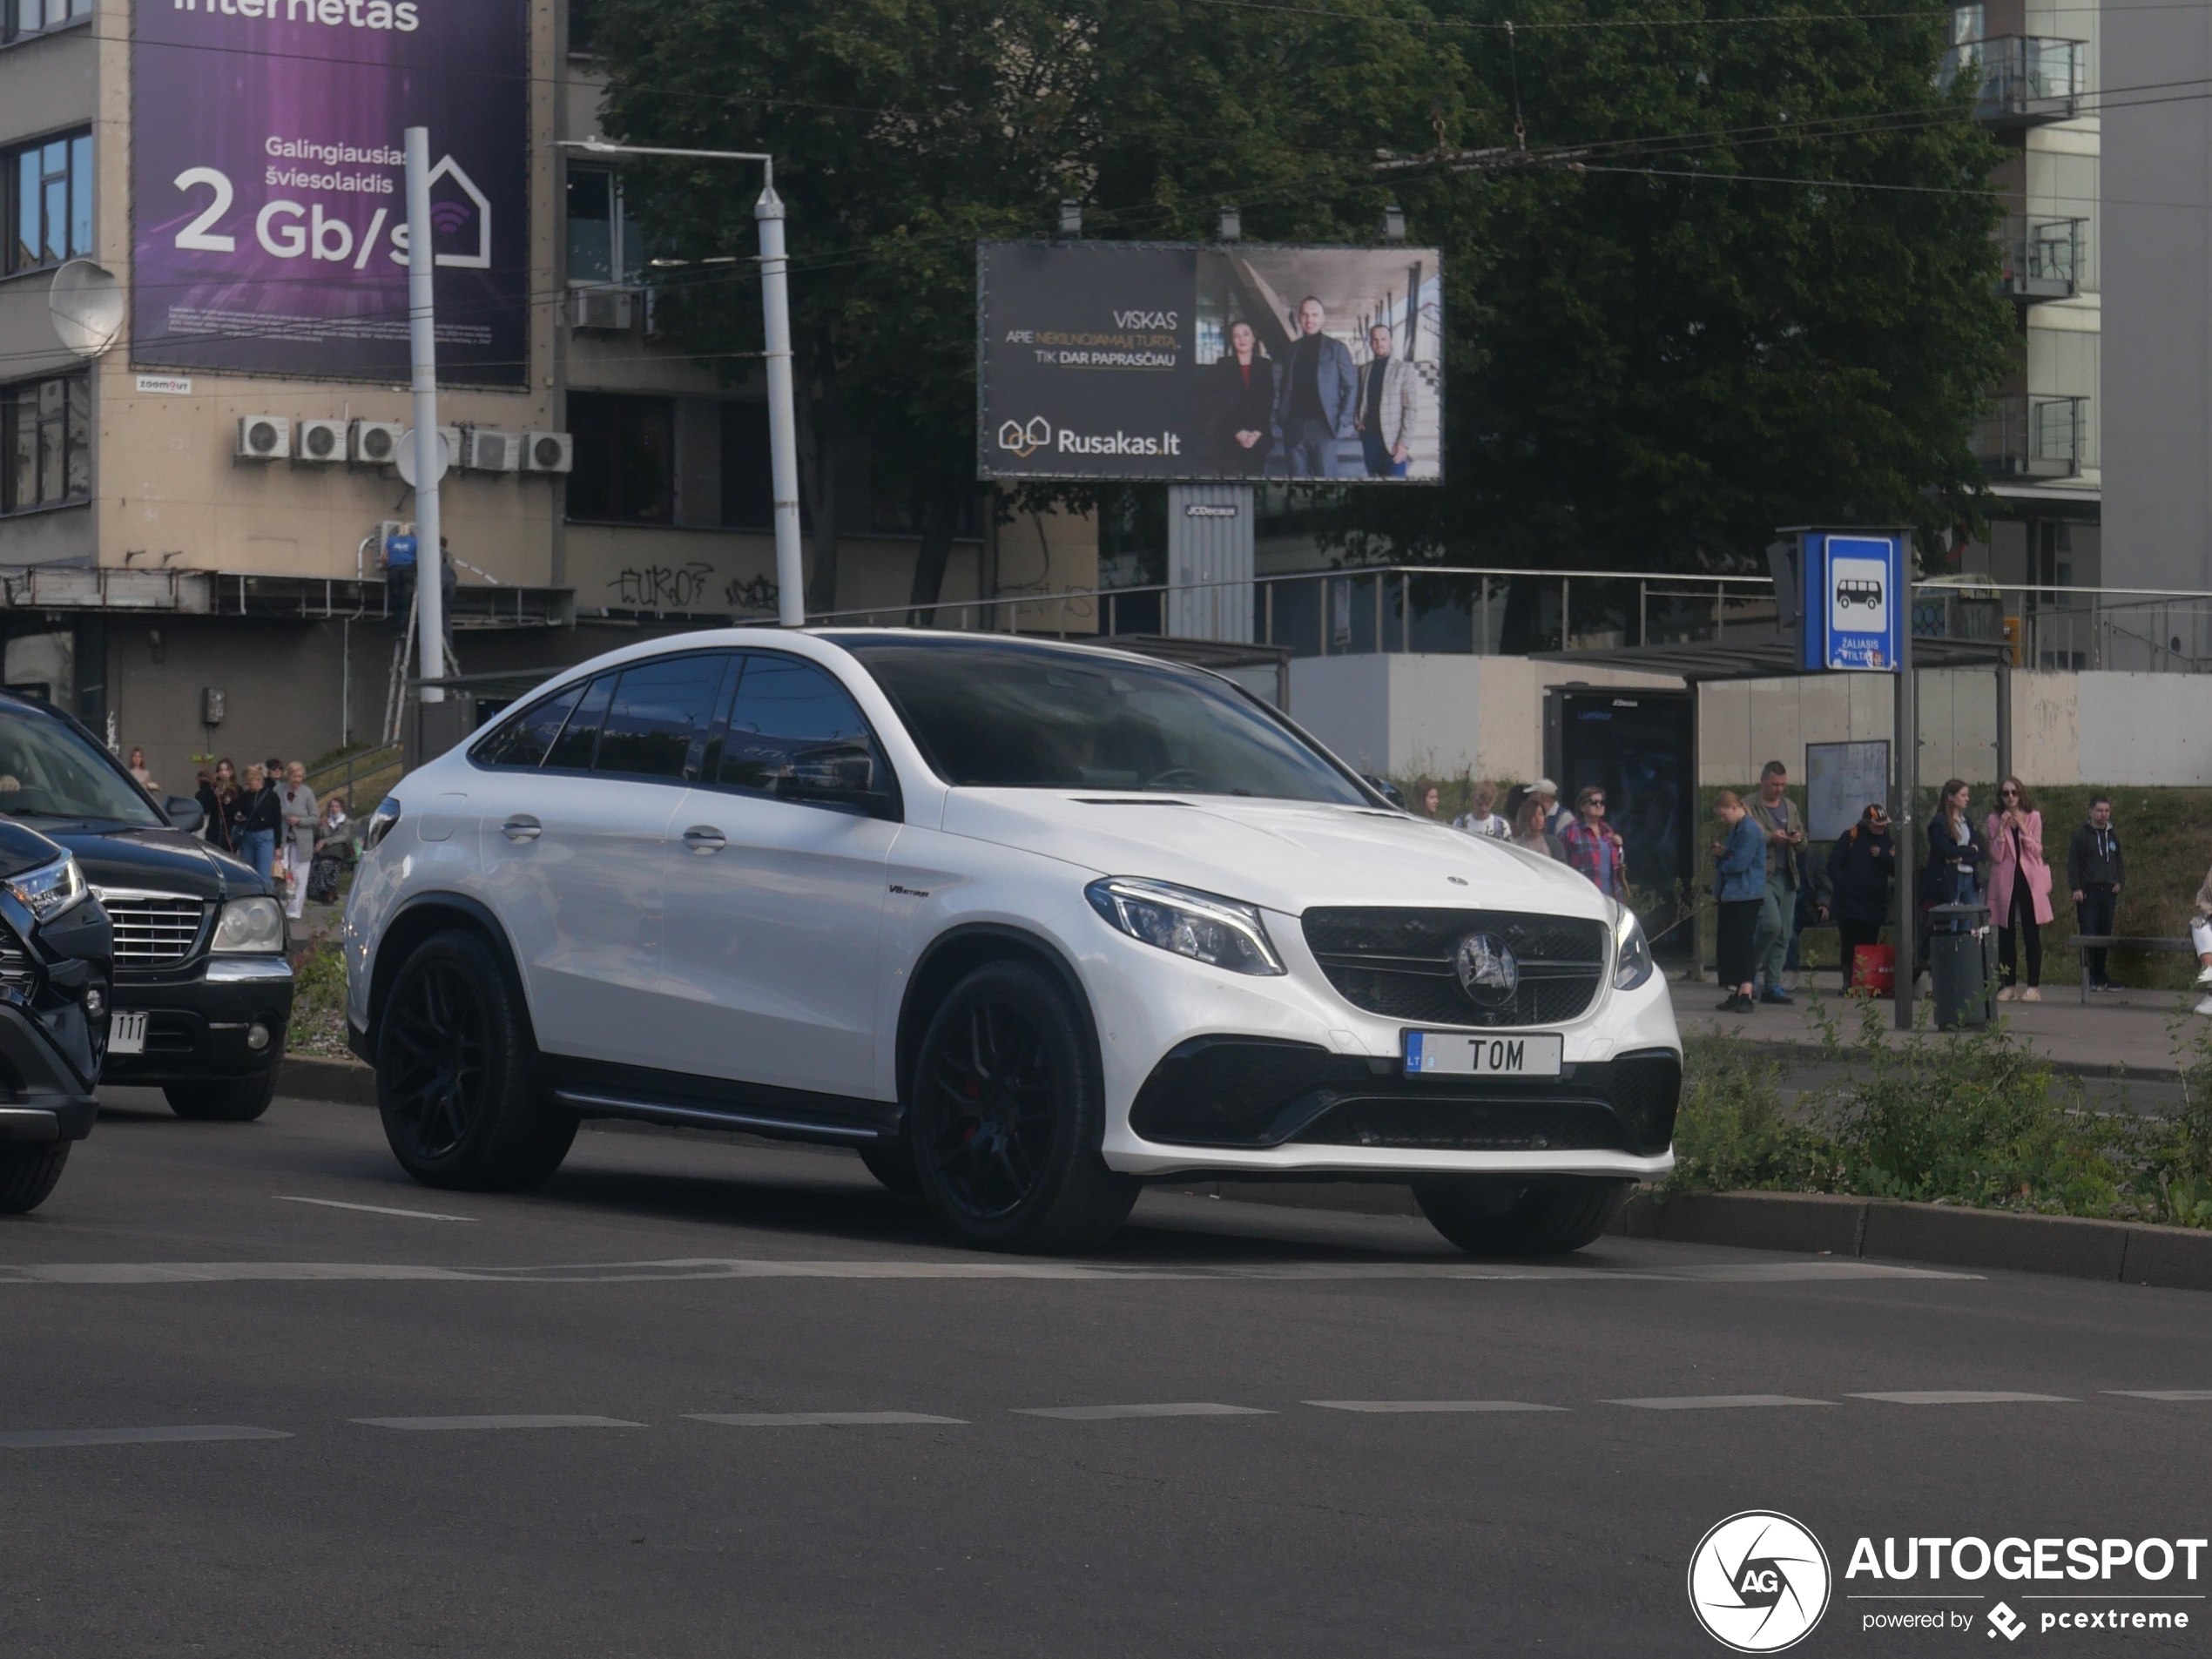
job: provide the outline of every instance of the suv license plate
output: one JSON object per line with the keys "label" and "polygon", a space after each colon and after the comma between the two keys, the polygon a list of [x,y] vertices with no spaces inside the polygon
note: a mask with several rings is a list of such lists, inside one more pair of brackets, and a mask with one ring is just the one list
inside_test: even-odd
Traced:
{"label": "suv license plate", "polygon": [[121,1055],[138,1055],[143,1053],[146,1029],[147,1013],[141,1011],[118,1011],[111,1014],[108,1046],[108,1053]]}
{"label": "suv license plate", "polygon": [[1441,1031],[1407,1030],[1404,1035],[1406,1075],[1558,1077],[1561,1072],[1563,1038],[1558,1034],[1527,1034],[1507,1036]]}

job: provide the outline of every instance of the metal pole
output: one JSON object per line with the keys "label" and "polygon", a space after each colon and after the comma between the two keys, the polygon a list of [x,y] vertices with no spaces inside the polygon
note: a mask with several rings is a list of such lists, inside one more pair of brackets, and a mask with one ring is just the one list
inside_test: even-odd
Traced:
{"label": "metal pole", "polygon": [[1401,572],[1399,589],[1401,618],[1401,653],[1410,653],[1410,624],[1411,620],[1410,576]]}
{"label": "metal pole", "polygon": [[773,190],[772,164],[756,206],[762,278],[775,541],[780,623],[786,627],[804,626],[806,617],[796,448],[796,431],[783,204]]}
{"label": "metal pole", "polygon": [[[430,214],[428,136],[427,127],[407,127],[403,134],[408,238],[409,324],[416,482],[418,672],[424,681],[444,678],[439,460],[434,312],[435,250]],[[423,703],[442,702],[442,687],[425,685],[419,692]]]}
{"label": "metal pole", "polygon": [[1893,735],[1895,797],[1892,806],[1897,886],[1893,934],[1895,1024],[1901,1031],[1912,1028],[1917,962],[1915,959],[1919,849],[1916,810],[1919,779],[1917,691],[1912,628],[1913,556],[1909,532],[1901,536],[1902,586],[1905,609],[1895,681]]}

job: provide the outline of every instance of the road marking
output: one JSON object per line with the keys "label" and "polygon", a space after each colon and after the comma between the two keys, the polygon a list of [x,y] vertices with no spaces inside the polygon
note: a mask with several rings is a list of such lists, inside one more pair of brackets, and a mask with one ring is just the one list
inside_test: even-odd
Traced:
{"label": "road marking", "polygon": [[2212,1400],[2212,1390],[2101,1390],[2102,1394],[2173,1402]]}
{"label": "road marking", "polygon": [[1568,1408],[1511,1400],[1332,1400],[1312,1399],[1303,1403],[1322,1408],[1364,1413],[1473,1413],[1561,1412]]}
{"label": "road marking", "polygon": [[1176,1417],[1278,1414],[1263,1409],[1207,1402],[1184,1402],[1036,1408],[1014,1408],[1021,1414],[1069,1420],[1098,1420]]}
{"label": "road marking", "polygon": [[16,1448],[270,1440],[293,1437],[289,1433],[258,1427],[228,1425],[188,1425],[185,1426],[105,1429],[93,1428],[0,1432],[0,1447]]}
{"label": "road marking", "polygon": [[1642,1409],[1662,1411],[1796,1406],[1825,1406],[1834,1403],[1829,1400],[1772,1394],[1722,1395],[1612,1399],[1602,1402]]}
{"label": "road marking", "polygon": [[360,1418],[348,1420],[355,1423],[397,1430],[419,1432],[528,1429],[644,1427],[644,1424],[601,1416],[558,1414],[502,1414],[432,1417]]}
{"label": "road marking", "polygon": [[0,1284],[143,1285],[256,1281],[413,1281],[477,1283],[615,1283],[698,1279],[1008,1280],[1103,1283],[1161,1281],[1372,1282],[1376,1281],[1750,1283],[1878,1278],[1974,1280],[1985,1276],[1849,1262],[1689,1265],[1667,1271],[1415,1263],[1285,1263],[1182,1268],[1143,1268],[1059,1262],[950,1260],[770,1260],[732,1258],[677,1258],[632,1262],[462,1267],[383,1263],[245,1261],[125,1263],[104,1262],[0,1265]]}
{"label": "road marking", "polygon": [[2038,1393],[2005,1391],[1904,1391],[1851,1393],[1850,1398],[1916,1406],[1983,1403],[2080,1403],[2072,1398]]}
{"label": "road marking", "polygon": [[285,1195],[278,1195],[275,1200],[401,1217],[448,1222],[474,1223],[478,1217],[345,1202],[324,1198]]}
{"label": "road marking", "polygon": [[969,1420],[904,1412],[819,1412],[783,1413],[685,1413],[691,1420],[724,1426],[757,1427],[829,1426],[923,1425],[966,1426]]}

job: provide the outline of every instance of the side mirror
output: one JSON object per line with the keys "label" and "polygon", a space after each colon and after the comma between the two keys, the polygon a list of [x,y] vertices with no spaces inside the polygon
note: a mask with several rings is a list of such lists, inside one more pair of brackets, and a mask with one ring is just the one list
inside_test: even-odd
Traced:
{"label": "side mirror", "polygon": [[165,813],[174,827],[189,833],[197,833],[204,824],[204,812],[196,799],[173,795],[167,798],[165,803]]}

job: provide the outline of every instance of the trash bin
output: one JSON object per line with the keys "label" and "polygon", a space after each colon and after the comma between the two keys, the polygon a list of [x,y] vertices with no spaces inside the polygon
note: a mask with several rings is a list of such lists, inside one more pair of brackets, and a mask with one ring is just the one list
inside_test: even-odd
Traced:
{"label": "trash bin", "polygon": [[1992,1017],[1993,934],[1989,926],[1987,905],[1978,902],[1936,905],[1928,909],[1930,964],[1936,1027],[1946,1029],[1986,1026]]}

